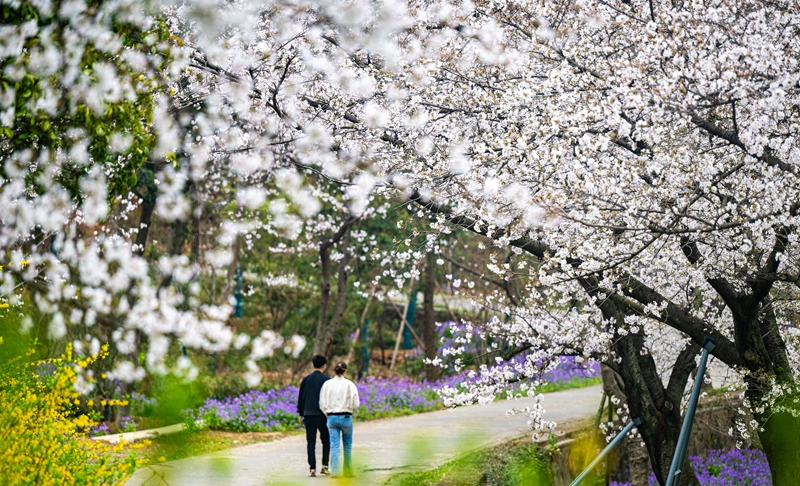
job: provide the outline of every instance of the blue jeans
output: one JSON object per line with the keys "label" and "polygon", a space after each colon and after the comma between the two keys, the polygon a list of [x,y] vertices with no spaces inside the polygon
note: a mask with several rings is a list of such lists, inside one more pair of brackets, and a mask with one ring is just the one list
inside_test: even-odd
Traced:
{"label": "blue jeans", "polygon": [[344,476],[352,476],[352,463],[351,454],[352,450],[353,420],[352,416],[338,415],[329,415],[327,418],[327,426],[330,434],[331,454],[331,471],[332,475],[341,475],[340,457],[341,443],[343,443],[344,455]]}

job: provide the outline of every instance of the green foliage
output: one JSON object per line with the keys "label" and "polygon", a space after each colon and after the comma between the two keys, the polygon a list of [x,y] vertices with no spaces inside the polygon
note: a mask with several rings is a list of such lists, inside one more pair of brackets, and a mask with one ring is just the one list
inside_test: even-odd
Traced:
{"label": "green foliage", "polygon": [[602,377],[577,377],[569,380],[556,382],[549,382],[542,385],[537,391],[540,393],[547,393],[576,388],[580,388],[600,384],[602,383]]}
{"label": "green foliage", "polygon": [[149,395],[157,398],[157,405],[152,408],[151,417],[162,419],[166,423],[175,424],[183,421],[182,411],[200,406],[208,395],[208,389],[203,380],[190,380],[170,374],[166,375],[154,375],[148,391]]}
{"label": "green foliage", "polygon": [[[35,52],[51,44],[56,48],[63,48],[68,38],[64,33],[70,30],[69,20],[59,17],[56,8],[45,14],[34,6],[35,2],[21,1],[15,7],[5,2],[2,11],[3,25],[19,25],[26,22],[36,22],[38,34],[26,39],[23,56],[0,58],[0,92],[14,93],[13,118],[10,123],[0,126],[0,156],[28,151],[33,162],[38,158],[53,159],[58,152],[68,154],[71,149],[85,143],[90,161],[64,161],[57,178],[76,200],[81,200],[80,179],[95,165],[99,165],[108,176],[109,200],[126,193],[136,184],[136,171],[148,158],[155,139],[151,129],[154,92],[158,89],[151,81],[151,77],[126,62],[121,53],[113,54],[105,51],[103,46],[87,43],[80,60],[80,74],[93,86],[98,84],[99,66],[111,66],[119,78],[127,80],[135,93],[133,98],[122,97],[118,101],[91,106],[72,95],[62,79],[68,69],[62,68],[48,74],[47,67],[29,65]],[[112,33],[119,35],[126,49],[152,51],[149,44],[167,35],[162,25],[157,24],[153,32],[144,33],[134,26],[118,22],[111,22]],[[27,177],[28,188],[35,192],[40,189],[37,180],[42,171],[36,163]],[[127,137],[130,142],[127,148],[116,150],[111,142],[115,135]],[[0,165],[0,176],[5,176],[4,169]],[[152,56],[158,65],[159,56]],[[168,56],[161,56],[163,62]]]}
{"label": "green foliage", "polygon": [[249,387],[240,373],[217,373],[204,377],[205,383],[210,397],[220,399],[228,397],[232,397],[242,395],[253,389],[261,390],[269,387],[263,383],[256,387]]}

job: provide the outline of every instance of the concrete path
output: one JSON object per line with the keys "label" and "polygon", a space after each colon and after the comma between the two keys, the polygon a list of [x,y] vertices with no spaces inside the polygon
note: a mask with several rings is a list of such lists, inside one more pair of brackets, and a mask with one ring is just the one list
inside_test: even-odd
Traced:
{"label": "concrete path", "polygon": [[129,442],[133,442],[156,437],[160,435],[165,435],[175,433],[182,431],[186,426],[182,423],[168,426],[152,429],[101,436],[92,437],[94,440],[113,444],[117,444],[122,440]]}
{"label": "concrete path", "polygon": [[[497,444],[527,435],[530,431],[525,415],[507,415],[505,411],[533,404],[528,398],[516,401],[500,401],[487,405],[476,405],[391,419],[355,423],[353,453],[356,479],[307,478],[306,444],[304,435],[291,436],[272,442],[256,444],[166,463],[139,470],[129,482],[129,486],[212,486],[233,485],[237,486],[315,484],[343,485],[347,484],[374,485],[383,484],[391,475],[401,472],[431,469],[448,461],[469,450]],[[602,391],[600,384],[590,387],[568,390],[547,394],[543,402],[547,419],[558,422],[560,427],[589,417],[597,411]],[[318,462],[322,446],[317,443]]]}

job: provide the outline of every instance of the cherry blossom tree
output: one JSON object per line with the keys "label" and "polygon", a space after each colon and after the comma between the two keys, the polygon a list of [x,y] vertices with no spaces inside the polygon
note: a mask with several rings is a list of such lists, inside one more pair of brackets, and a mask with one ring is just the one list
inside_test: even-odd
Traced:
{"label": "cherry blossom tree", "polygon": [[[495,261],[488,267],[503,279],[515,271],[529,280],[518,302],[500,295],[490,304],[514,319],[492,321],[486,329],[528,355],[524,361],[480,369],[469,393],[452,395],[454,403],[491,399],[511,381],[536,378],[554,355],[572,354],[606,363],[623,378],[629,413],[647,420],[639,429],[658,479],[663,483],[678,435],[684,390],[705,336],[716,339],[714,358],[742,374],[747,400],[777,485],[791,484],[800,472],[800,428],[793,403],[798,365],[797,296],[800,279],[796,231],[800,201],[797,158],[799,6],[794,2],[589,0],[580,2],[290,1],[267,4],[207,0],[144,11],[134,2],[4,2],[4,36],[0,36],[2,153],[0,192],[0,249],[4,266],[0,296],[13,300],[21,285],[36,294],[36,305],[51,317],[51,335],[63,338],[66,328],[106,321],[119,353],[132,357],[146,340],[146,368],[157,369],[173,337],[192,347],[214,350],[251,344],[251,368],[280,344],[273,336],[236,336],[225,323],[232,310],[227,302],[200,302],[192,280],[204,264],[229,269],[239,238],[265,223],[290,233],[322,207],[312,182],[320,178],[343,184],[348,214],[358,217],[367,210],[372,192],[390,187],[420,206],[420,218],[433,217],[428,248],[457,226],[490,237],[497,247],[532,254],[536,265]],[[218,224],[215,248],[187,253],[184,235],[227,196],[242,208]],[[171,225],[170,253],[148,262],[146,229],[152,217]],[[145,370],[130,359],[119,363],[114,373],[125,380],[140,377]],[[141,202],[139,225],[111,222],[128,218]],[[547,426],[538,409],[530,412],[534,426]]]}
{"label": "cherry blossom tree", "polygon": [[[664,481],[679,430],[681,399],[704,337],[716,339],[715,358],[742,373],[754,424],[771,464],[775,484],[789,484],[796,478],[798,425],[792,404],[797,368],[796,328],[790,318],[796,311],[798,264],[795,229],[798,221],[797,138],[797,5],[710,1],[690,3],[640,2],[582,2],[575,4],[542,1],[453,5],[435,2],[412,3],[415,23],[398,36],[404,55],[390,58],[341,47],[336,37],[329,40],[330,57],[340,62],[322,66],[311,104],[327,122],[337,144],[371,155],[371,173],[393,184],[435,215],[434,231],[455,225],[492,237],[497,245],[514,247],[536,256],[540,263],[530,271],[527,305],[512,324],[498,323],[491,331],[515,337],[521,347],[535,349],[526,365],[488,370],[467,400],[493,397],[496,385],[538,372],[532,364],[548,353],[578,354],[603,360],[623,377],[630,412],[647,420],[640,430],[659,480]],[[366,96],[356,97],[346,91],[330,91],[330,79],[347,68],[376,81]]]}
{"label": "cherry blossom tree", "polygon": [[[663,482],[678,434],[682,396],[701,343],[707,335],[716,339],[715,358],[742,373],[755,428],[769,458],[775,484],[789,484],[796,478],[798,425],[792,404],[797,369],[796,326],[786,318],[796,311],[798,264],[796,228],[800,206],[797,175],[797,5],[713,1],[689,3],[631,2],[584,2],[577,4],[535,2],[476,3],[472,10],[425,4],[405,39],[408,51],[402,73],[377,65],[370,66],[386,93],[342,114],[374,126],[374,137],[383,140],[384,177],[411,189],[410,196],[439,217],[435,226],[456,225],[493,237],[498,245],[516,247],[536,256],[541,263],[530,271],[529,306],[512,325],[497,325],[497,331],[517,336],[519,345],[602,359],[622,376],[631,414],[647,419],[640,429],[659,480]],[[533,373],[526,365],[487,374],[482,393],[491,395],[490,384]]]}
{"label": "cherry blossom tree", "polygon": [[[74,336],[77,351],[100,346],[91,330],[101,325],[120,359],[109,376],[129,382],[149,371],[166,372],[163,358],[176,339],[187,347],[213,351],[250,346],[253,379],[257,361],[285,345],[280,337],[269,333],[253,338],[236,334],[226,324],[233,309],[223,293],[219,301],[207,301],[196,279],[205,267],[230,268],[236,243],[260,224],[259,213],[267,212],[271,225],[288,232],[321,208],[303,171],[317,171],[331,178],[357,164],[356,154],[339,153],[316,120],[296,107],[307,106],[301,89],[307,77],[298,66],[314,60],[314,44],[331,35],[346,43],[382,44],[407,20],[389,4],[341,11],[334,3],[287,2],[265,7],[244,2],[196,2],[180,5],[126,1],[92,2],[4,1],[0,64],[2,68],[0,202],[0,298],[14,307],[32,301],[48,319],[49,335],[56,340]],[[239,208],[210,232],[216,241],[202,250],[195,237],[187,246],[189,232],[199,233],[201,222],[222,196],[234,197]],[[151,226],[157,223],[169,226],[167,254],[147,254]],[[369,195],[356,180],[348,196],[355,214],[363,213]],[[381,31],[353,20],[353,14],[366,21],[387,18]],[[179,357],[175,370],[191,374],[191,363]],[[295,353],[304,340],[287,343]]]}

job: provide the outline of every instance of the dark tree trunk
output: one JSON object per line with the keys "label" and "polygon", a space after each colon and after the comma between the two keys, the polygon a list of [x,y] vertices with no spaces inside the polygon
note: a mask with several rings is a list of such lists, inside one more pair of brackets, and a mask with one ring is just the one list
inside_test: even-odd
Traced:
{"label": "dark tree trunk", "polygon": [[150,225],[151,227],[152,217],[156,203],[155,199],[148,196],[144,198],[141,208],[141,212],[139,228],[135,241],[136,247],[135,253],[140,256],[144,254],[148,240]]}
{"label": "dark tree trunk", "polygon": [[324,339],[324,353],[327,358],[330,358],[330,349],[335,334],[342,321],[347,301],[347,291],[348,267],[351,255],[350,242],[350,230],[348,226],[343,238],[341,247],[343,256],[339,263],[337,283],[337,298],[332,317],[325,330]]}
{"label": "dark tree trunk", "polygon": [[324,342],[325,326],[327,321],[328,305],[330,294],[331,285],[330,280],[330,268],[331,264],[330,257],[330,246],[321,245],[320,252],[320,257],[322,278],[320,300],[320,307],[314,345],[312,355],[322,354],[324,351]]}
{"label": "dark tree trunk", "polygon": [[[350,243],[350,226],[353,221],[348,219],[337,234],[320,246],[320,255],[323,279],[322,283],[320,312],[314,346],[313,354],[322,354],[327,357],[335,333],[342,319],[346,304],[347,290],[348,267],[351,254]],[[341,249],[343,256],[339,262],[337,282],[337,297],[332,317],[329,322],[327,316],[327,310],[329,303],[331,286],[330,281],[331,265],[329,252],[332,245],[341,239]]]}
{"label": "dark tree trunk", "polygon": [[[148,241],[149,233],[152,223],[152,218],[156,204],[156,196],[149,192],[143,198],[139,223],[138,230],[135,241],[136,249],[134,253],[140,256],[144,255]],[[131,413],[131,406],[129,400],[126,405],[117,406],[114,418],[114,426],[119,430],[123,416],[129,416]],[[121,383],[120,388],[123,395],[130,397],[134,390],[134,383]],[[137,352],[133,353],[134,359],[138,358],[138,353],[141,343],[137,332],[136,346]]]}
{"label": "dark tree trunk", "polygon": [[[426,256],[425,282],[423,312],[423,335],[426,359],[431,360],[436,357],[436,338],[434,300],[434,289],[436,285],[436,255],[430,250]],[[426,362],[425,367],[426,379],[430,381],[436,380],[438,373],[438,368],[432,364]]]}
{"label": "dark tree trunk", "polygon": [[[651,464],[659,484],[665,484],[680,432],[682,421],[680,406],[682,395],[694,364],[694,358],[701,348],[695,344],[691,344],[681,352],[677,359],[668,385],[665,390],[652,356],[640,352],[644,347],[644,334],[642,329],[637,333],[628,332],[623,335],[616,333],[613,347],[616,355],[622,359],[619,365],[608,363],[621,376],[631,418],[642,417],[645,423],[637,427],[646,445]],[[610,299],[599,305],[605,318],[612,320],[617,329],[625,327],[624,319],[625,315]],[[700,485],[690,464],[687,460],[682,469],[681,485]],[[592,294],[596,292],[597,287],[593,282],[583,280],[582,285]]]}
{"label": "dark tree trunk", "polygon": [[201,229],[201,223],[203,211],[203,205],[196,201],[196,208],[192,211],[191,218],[191,230],[192,232],[191,249],[192,260],[197,263],[200,259],[200,251]]}
{"label": "dark tree trunk", "polygon": [[383,337],[383,331],[382,320],[378,318],[377,325],[377,329],[378,339],[380,351],[380,357],[381,365],[386,366],[385,353],[385,345]]}
{"label": "dark tree trunk", "polygon": [[[630,486],[647,486],[649,473],[649,460],[646,448],[641,446],[638,438],[633,438],[629,435],[623,442],[628,459]],[[615,397],[619,402],[616,407],[623,407],[627,402],[627,398],[621,378],[608,366],[601,365],[601,374],[603,382],[603,388],[606,396]]]}

